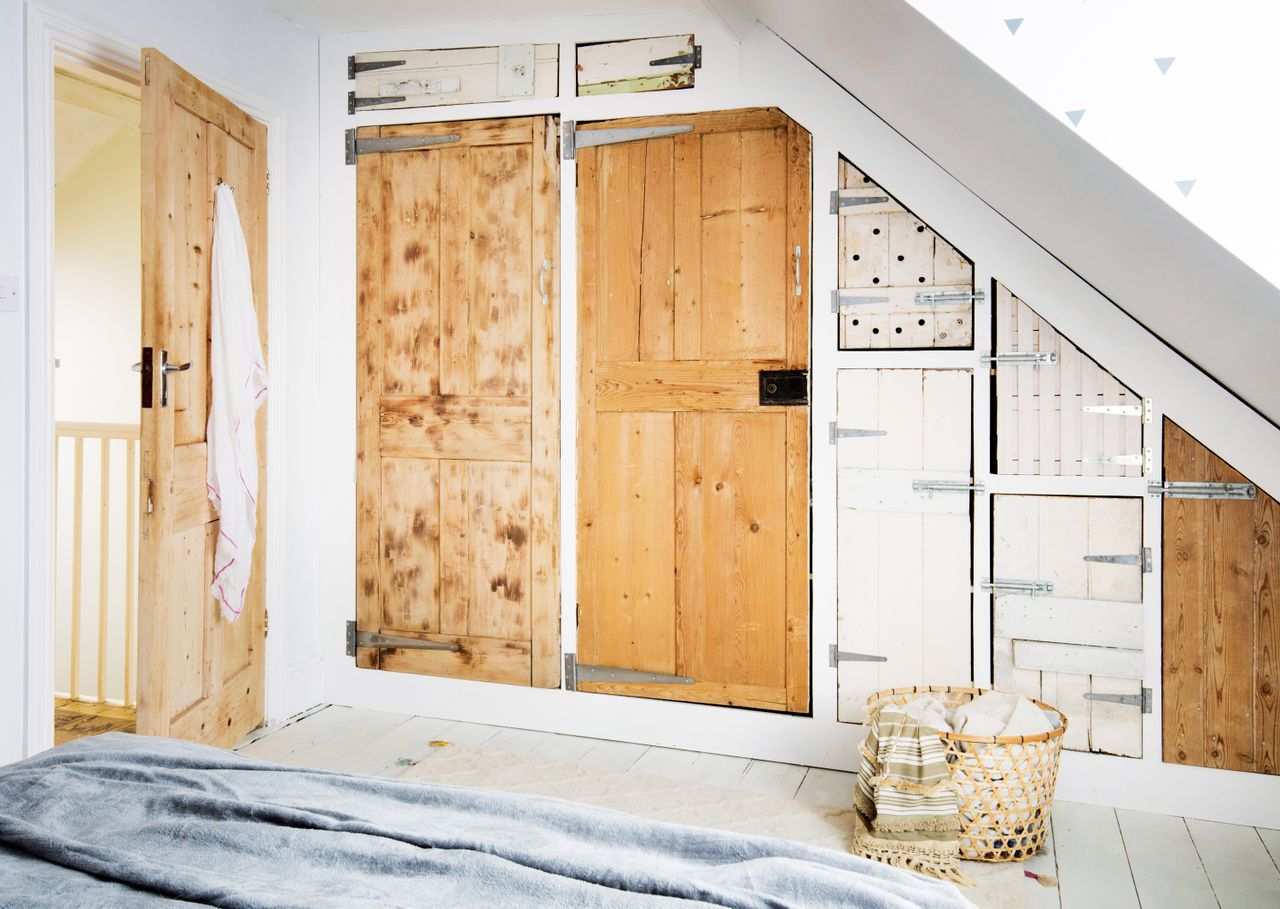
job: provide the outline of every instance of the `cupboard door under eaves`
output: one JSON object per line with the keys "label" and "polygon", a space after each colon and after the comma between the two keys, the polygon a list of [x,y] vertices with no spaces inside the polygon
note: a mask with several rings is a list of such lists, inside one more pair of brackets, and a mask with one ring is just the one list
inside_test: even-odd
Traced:
{"label": "cupboard door under eaves", "polygon": [[359,299],[357,305],[357,632],[385,635],[401,646],[382,646],[365,635],[357,639],[356,658],[360,667],[548,687],[559,685],[557,300],[555,274],[558,222],[558,156],[554,118],[530,118],[362,128],[359,137],[457,135],[456,140],[419,149],[360,154],[357,165]]}
{"label": "cupboard door under eaves", "polygon": [[974,272],[972,263],[912,212],[845,159],[841,158],[835,205],[838,214],[839,286],[834,299],[839,313],[838,344],[840,350],[877,349],[966,348],[973,344],[973,310]]}
{"label": "cupboard door under eaves", "polygon": [[886,369],[842,369],[837,372],[838,558],[838,720],[845,722],[864,722],[866,696],[879,689],[924,684],[966,684],[972,679],[972,539],[972,376],[968,370]]}
{"label": "cupboard door under eaves", "polygon": [[1143,399],[1085,354],[1007,288],[997,282],[995,314],[996,322],[995,340],[997,353],[1041,353],[1053,355],[1054,363],[996,363],[994,367],[996,394],[996,467],[1000,474],[1033,475],[1140,477],[1144,471],[1143,429],[1146,411]]}
{"label": "cupboard door under eaves", "polygon": [[[1142,498],[997,495],[993,497],[993,663],[995,687],[1040,699],[1060,709],[1068,718],[1065,748],[1137,757],[1142,755],[1143,603]],[[1136,699],[1136,704],[1117,701],[1119,697]]]}
{"label": "cupboard door under eaves", "polygon": [[[601,122],[578,129],[689,125],[678,135],[578,148],[579,278],[578,540],[579,690],[803,713],[809,710],[809,415],[807,403],[779,406],[762,403],[762,371],[807,369],[809,345],[810,135],[778,110],[762,109]],[[656,674],[650,682],[611,681],[587,667]]]}

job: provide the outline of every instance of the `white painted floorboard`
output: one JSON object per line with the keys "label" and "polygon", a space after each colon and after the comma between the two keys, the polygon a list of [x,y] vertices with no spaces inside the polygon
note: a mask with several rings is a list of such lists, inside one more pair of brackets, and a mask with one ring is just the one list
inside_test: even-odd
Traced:
{"label": "white painted floorboard", "polygon": [[[1054,803],[1050,836],[1044,851],[1025,862],[1025,870],[1058,878],[1058,887],[1045,887],[1027,877],[1024,891],[1027,909],[1276,909],[1280,906],[1280,832],[1058,801]],[[849,807],[856,774],[677,749],[331,706],[308,712],[281,727],[253,732],[237,750],[272,762],[394,777],[433,752],[432,741],[443,741],[498,749],[607,770],[638,773],[760,792],[830,807]]]}

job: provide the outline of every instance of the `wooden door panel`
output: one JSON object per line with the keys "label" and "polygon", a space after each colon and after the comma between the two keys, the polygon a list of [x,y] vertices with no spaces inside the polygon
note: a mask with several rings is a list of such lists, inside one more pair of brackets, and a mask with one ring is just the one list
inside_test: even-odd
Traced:
{"label": "wooden door panel", "polygon": [[360,155],[357,165],[360,292],[358,402],[358,630],[457,644],[458,651],[357,647],[358,666],[550,687],[559,684],[557,551],[558,517],[558,432],[555,258],[557,171],[555,124],[549,117],[532,119],[367,128],[360,135],[458,135],[457,141],[421,149]]}
{"label": "wooden door panel", "polygon": [[613,121],[591,127],[691,123],[690,133],[578,150],[580,232],[579,577],[579,663],[683,676],[695,680],[689,685],[580,682],[582,690],[803,712],[808,710],[808,409],[760,405],[760,371],[808,366],[809,135],[776,111],[759,110]]}
{"label": "wooden door panel", "polygon": [[882,688],[918,684],[959,684],[971,679],[971,496],[966,492],[922,493],[911,485],[919,481],[972,482],[971,437],[972,377],[964,370],[845,369],[837,377],[838,428],[858,433],[838,439],[838,553],[837,640],[840,651],[884,658],[884,662],[848,660],[838,664],[838,719],[843,722],[863,722],[867,695]]}
{"label": "wooden door panel", "polygon": [[[263,720],[266,406],[257,411],[259,479],[258,534],[244,610],[236,622],[227,622],[210,593],[219,524],[206,490],[207,448],[205,442],[210,396],[210,280],[215,189],[223,181],[233,190],[248,251],[263,351],[267,352],[266,128],[152,48],[142,51],[144,76],[142,138],[142,345],[154,349],[157,373],[150,407],[141,410],[142,480],[138,591],[139,733],[195,739],[213,745],[230,746]],[[165,396],[158,361],[163,350],[170,364],[191,363],[188,370],[169,375]]]}
{"label": "wooden door panel", "polygon": [[[1165,499],[1163,507],[1163,757],[1172,763],[1273,774],[1280,773],[1280,711],[1274,693],[1280,677],[1280,624],[1277,620],[1274,591],[1280,572],[1280,549],[1275,542],[1278,512],[1275,498],[1258,488],[1254,500]],[[1250,481],[1171,420],[1164,420],[1164,477],[1166,482],[1245,483]]]}
{"label": "wooden door panel", "polygon": [[[1053,591],[1029,596],[1006,588],[995,588],[993,636],[994,681],[997,687],[1036,697],[1061,709],[1069,719],[1065,748],[1139,757],[1142,752],[1142,715],[1140,707],[1087,698],[1087,694],[1141,695],[1143,671],[1142,551],[1141,500],[1132,498],[996,495],[993,501],[993,578],[1005,580],[1048,581]],[[1086,556],[1135,556],[1140,564],[1086,561]]]}

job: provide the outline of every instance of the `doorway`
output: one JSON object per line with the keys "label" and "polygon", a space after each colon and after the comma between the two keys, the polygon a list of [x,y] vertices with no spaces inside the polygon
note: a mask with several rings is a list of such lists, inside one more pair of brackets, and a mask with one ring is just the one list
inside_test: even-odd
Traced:
{"label": "doorway", "polygon": [[139,348],[140,308],[141,104],[138,84],[59,57],[54,66],[53,193],[54,200],[53,277],[55,462],[54,709],[55,744],[106,731],[134,731],[136,724],[137,517],[139,421],[137,379],[129,370]]}

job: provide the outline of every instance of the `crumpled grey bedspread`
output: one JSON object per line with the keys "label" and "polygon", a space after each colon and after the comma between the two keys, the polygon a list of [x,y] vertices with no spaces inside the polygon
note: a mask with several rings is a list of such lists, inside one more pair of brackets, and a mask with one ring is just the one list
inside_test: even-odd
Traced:
{"label": "crumpled grey bedspread", "polygon": [[637,907],[714,906],[762,909],[838,907],[956,909],[972,906],[954,886],[837,852],[776,840],[667,824],[554,799],[283,767],[219,749],[166,739],[110,734],[77,741],[0,769],[0,905],[7,907],[201,905],[228,907]]}

